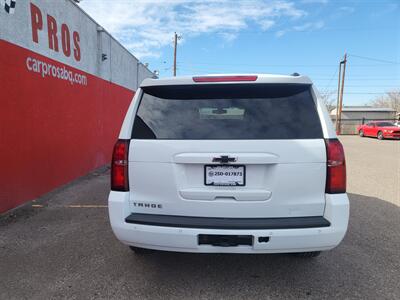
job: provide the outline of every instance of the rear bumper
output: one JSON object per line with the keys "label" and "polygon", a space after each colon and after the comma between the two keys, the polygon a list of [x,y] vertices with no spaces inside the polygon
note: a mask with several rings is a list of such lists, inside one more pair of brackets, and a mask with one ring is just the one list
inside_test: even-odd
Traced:
{"label": "rear bumper", "polygon": [[205,217],[199,217],[177,216],[136,213],[131,213],[125,220],[126,223],[157,226],[166,227],[189,228],[212,229],[237,230],[244,230],[248,229],[252,230],[259,229],[263,230],[266,229],[299,229],[306,228],[329,227],[331,223],[323,217],[300,217],[278,218],[227,218]]}
{"label": "rear bumper", "polygon": [[[226,229],[204,228],[195,228],[164,226],[158,226],[134,223],[128,223],[124,220],[131,215],[128,202],[129,193],[111,191],[109,198],[109,213],[111,225],[114,233],[119,240],[125,244],[140,247],[159,250],[185,252],[210,253],[274,253],[297,252],[315,251],[332,249],[340,243],[346,233],[349,216],[349,202],[346,194],[326,195],[327,199],[323,218],[329,222],[330,226],[325,225],[319,227],[277,229]],[[254,242],[252,246],[246,245],[226,247],[207,245],[199,245],[198,238],[199,234],[206,235],[254,235]],[[270,237],[268,242],[259,242],[257,237]]]}

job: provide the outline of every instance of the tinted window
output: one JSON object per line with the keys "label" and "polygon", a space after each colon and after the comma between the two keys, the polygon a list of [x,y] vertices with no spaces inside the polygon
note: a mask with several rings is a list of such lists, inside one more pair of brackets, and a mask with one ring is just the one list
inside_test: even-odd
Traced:
{"label": "tinted window", "polygon": [[382,127],[389,126],[387,127],[394,126],[394,123],[390,122],[379,122],[375,124],[379,127]]}
{"label": "tinted window", "polygon": [[132,138],[139,139],[307,139],[322,138],[322,132],[319,118],[310,91],[310,85],[255,84],[220,85],[157,86],[145,88],[134,123]]}

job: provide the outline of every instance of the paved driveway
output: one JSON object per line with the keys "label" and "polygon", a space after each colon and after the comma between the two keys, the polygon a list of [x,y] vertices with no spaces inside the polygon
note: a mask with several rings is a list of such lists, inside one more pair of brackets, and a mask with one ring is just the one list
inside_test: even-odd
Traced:
{"label": "paved driveway", "polygon": [[361,138],[357,136],[341,136],[341,140],[344,146],[347,160],[348,186],[348,191],[354,193],[367,196],[374,197],[387,201],[400,206],[400,141],[396,140],[385,140],[381,141],[375,138]]}
{"label": "paved driveway", "polygon": [[[146,256],[137,256],[115,239],[108,224],[107,215],[108,171],[98,171],[40,199],[35,204],[44,207],[19,209],[12,215],[0,219],[0,299],[23,299],[69,298],[76,299],[96,298],[133,299],[251,299],[400,299],[400,261],[399,256],[400,234],[399,183],[390,172],[398,172],[399,142],[342,137],[347,157],[351,206],[351,219],[348,233],[340,246],[312,260],[301,259],[286,255],[201,255],[170,253],[158,253]],[[379,152],[379,159],[367,159],[376,156]]]}

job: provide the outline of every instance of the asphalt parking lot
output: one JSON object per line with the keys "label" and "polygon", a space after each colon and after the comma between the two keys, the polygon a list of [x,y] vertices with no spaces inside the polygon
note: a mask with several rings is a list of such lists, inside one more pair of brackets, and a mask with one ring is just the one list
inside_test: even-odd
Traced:
{"label": "asphalt parking lot", "polygon": [[351,216],[349,230],[342,244],[335,249],[311,260],[295,258],[289,255],[228,255],[157,253],[146,256],[136,256],[125,246],[119,243],[113,235],[107,219],[107,196],[109,188],[109,172],[105,169],[99,170],[49,194],[28,205],[0,218],[0,299],[55,299],[59,298],[78,299],[94,298],[135,299],[247,299],[400,299],[400,251],[400,141],[381,141],[353,136],[345,136],[341,138],[344,145],[348,168],[348,190],[351,202]]}

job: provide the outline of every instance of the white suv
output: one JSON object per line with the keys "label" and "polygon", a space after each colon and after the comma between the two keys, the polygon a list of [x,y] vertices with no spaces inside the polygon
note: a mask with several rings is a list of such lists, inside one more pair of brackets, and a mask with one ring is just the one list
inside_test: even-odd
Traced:
{"label": "white suv", "polygon": [[292,76],[272,75],[225,75],[144,80],[129,108],[113,153],[109,202],[109,214],[112,228],[117,238],[136,252],[144,252],[148,249],[184,252],[211,253],[268,253],[291,252],[306,256],[316,256],[320,251],[332,249],[340,243],[347,230],[349,215],[349,203],[346,191],[346,170],[343,148],[337,138],[328,114],[309,78],[296,74]]}

